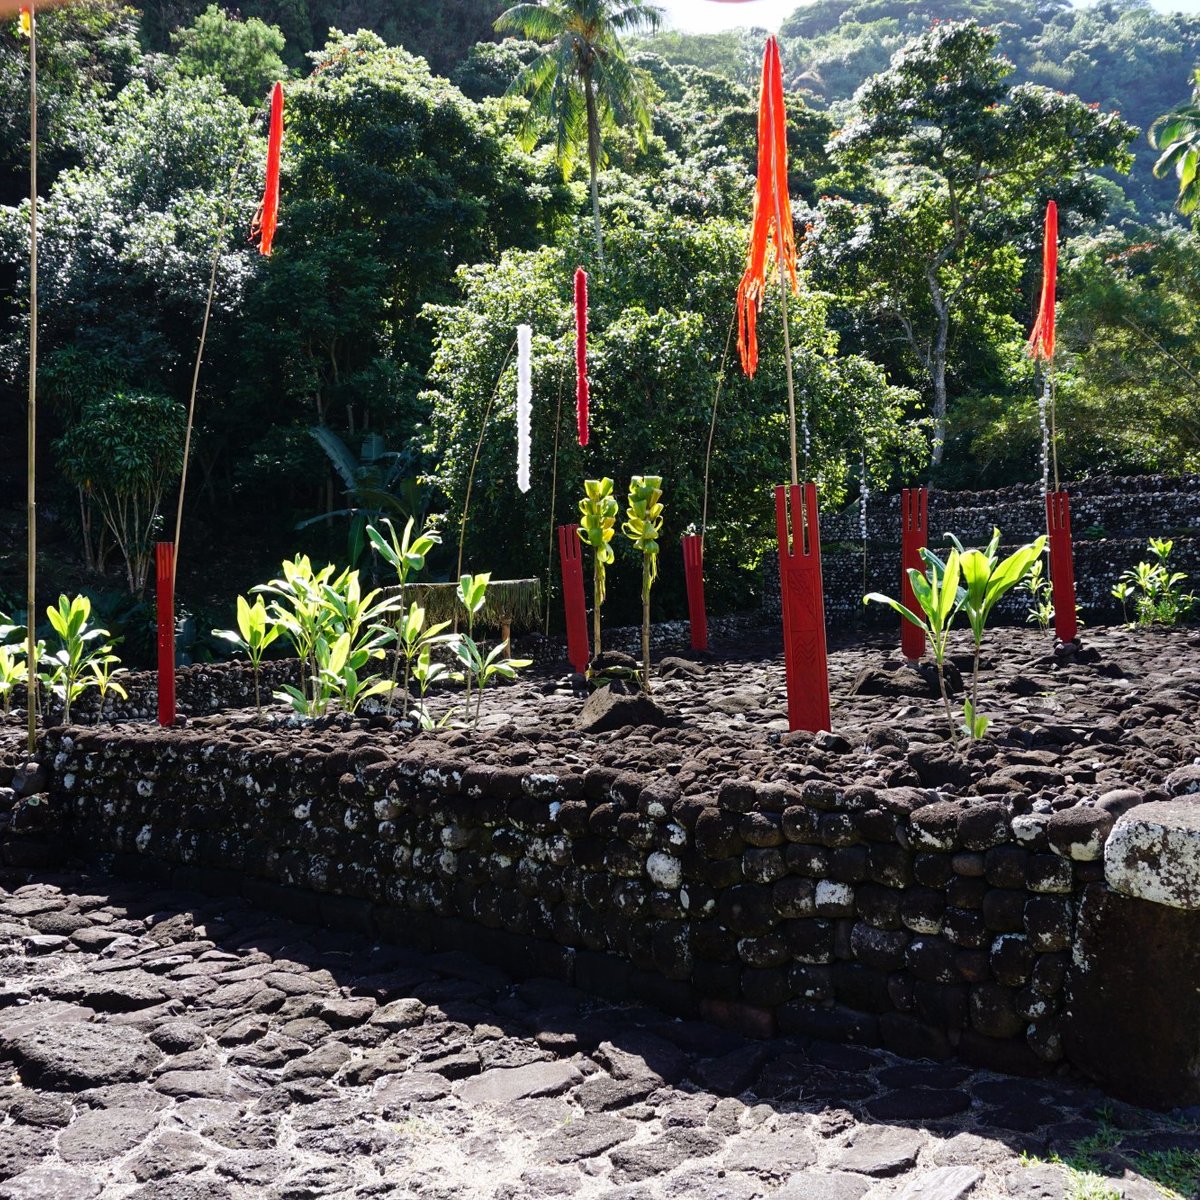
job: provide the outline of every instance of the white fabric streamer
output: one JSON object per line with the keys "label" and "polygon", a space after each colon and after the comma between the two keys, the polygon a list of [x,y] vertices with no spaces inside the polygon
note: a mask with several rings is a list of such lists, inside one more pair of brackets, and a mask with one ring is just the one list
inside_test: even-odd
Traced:
{"label": "white fabric streamer", "polygon": [[531,486],[530,478],[532,396],[532,327],[523,323],[518,328],[518,373],[517,396],[518,460],[518,488],[523,493],[529,492]]}

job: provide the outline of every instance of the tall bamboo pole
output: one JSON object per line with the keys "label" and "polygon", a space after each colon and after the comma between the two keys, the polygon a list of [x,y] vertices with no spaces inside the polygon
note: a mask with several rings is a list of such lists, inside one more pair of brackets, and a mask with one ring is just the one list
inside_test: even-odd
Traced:
{"label": "tall bamboo pole", "polygon": [[36,504],[36,439],[38,303],[37,204],[38,157],[36,11],[31,2],[29,10],[30,111],[30,316],[27,428],[27,639],[26,662],[27,686],[28,750],[32,756],[36,747],[37,719],[36,570],[37,525]]}

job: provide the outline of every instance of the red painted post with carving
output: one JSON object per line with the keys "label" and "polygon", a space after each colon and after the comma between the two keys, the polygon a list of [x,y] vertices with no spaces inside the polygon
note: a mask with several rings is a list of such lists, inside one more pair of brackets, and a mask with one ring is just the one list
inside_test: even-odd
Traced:
{"label": "red painted post with carving", "polygon": [[813,482],[802,486],[776,487],[777,529],[780,561],[789,724],[791,731],[828,731],[831,727],[829,686],[819,528],[817,487]]}
{"label": "red painted post with carving", "polygon": [[583,578],[582,550],[577,523],[558,526],[558,536],[569,661],[578,673],[586,672],[590,658],[590,647],[587,625],[586,603]]}
{"label": "red painted post with carving", "polygon": [[[917,612],[917,604],[908,573],[909,569],[925,572],[925,563],[919,552],[928,545],[928,488],[903,489],[901,493],[902,553],[901,603],[911,611]],[[918,661],[925,653],[925,637],[922,631],[901,617],[901,655],[909,661]]]}
{"label": "red painted post with carving", "polygon": [[685,535],[682,539],[692,649],[696,651],[708,651],[708,633],[705,603],[703,569],[703,538],[699,535]]}
{"label": "red painted post with carving", "polygon": [[176,718],[174,583],[174,542],[157,542],[156,549],[157,647],[158,651],[158,723],[162,726],[173,726]]}
{"label": "red painted post with carving", "polygon": [[1076,594],[1069,498],[1066,490],[1046,494],[1046,507],[1050,544],[1050,571],[1057,638],[1063,642],[1074,642],[1078,635],[1078,621],[1076,611]]}

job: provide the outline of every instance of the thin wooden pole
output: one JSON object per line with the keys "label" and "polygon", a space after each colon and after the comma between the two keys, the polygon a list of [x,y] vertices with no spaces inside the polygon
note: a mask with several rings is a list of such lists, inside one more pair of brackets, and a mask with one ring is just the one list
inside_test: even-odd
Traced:
{"label": "thin wooden pole", "polygon": [[[508,351],[502,366],[493,392],[485,409],[477,443],[468,478],[461,521],[458,554],[456,583],[463,573],[464,547],[474,480],[481,452],[488,421],[495,402],[498,396],[505,372],[517,347],[515,339]],[[454,628],[457,629],[457,615]]]}
{"label": "thin wooden pole", "polygon": [[725,383],[728,359],[737,315],[735,311],[730,323],[712,408],[705,463],[701,531],[701,543],[702,547],[706,536],[711,464],[719,404]]}
{"label": "thin wooden pole", "polygon": [[234,171],[218,234],[216,247],[213,258],[208,291],[197,353],[195,360],[190,394],[174,535],[174,552],[172,560],[172,588],[175,582],[179,557],[181,530],[198,391],[198,386],[213,305],[218,272],[225,238],[232,212],[237,180],[249,145],[248,130]]}
{"label": "thin wooden pole", "polygon": [[550,505],[549,533],[545,621],[545,637],[550,635],[551,599],[556,518],[558,462],[560,443],[561,420],[565,387],[565,371],[560,376],[560,382],[555,425],[552,467],[552,487]]}
{"label": "thin wooden pole", "polygon": [[36,10],[32,2],[29,9],[30,114],[30,301],[29,376],[27,427],[27,643],[26,657],[28,726],[28,749],[31,756],[36,748],[37,722],[36,559],[37,543],[36,469],[38,326],[38,152],[36,22]]}

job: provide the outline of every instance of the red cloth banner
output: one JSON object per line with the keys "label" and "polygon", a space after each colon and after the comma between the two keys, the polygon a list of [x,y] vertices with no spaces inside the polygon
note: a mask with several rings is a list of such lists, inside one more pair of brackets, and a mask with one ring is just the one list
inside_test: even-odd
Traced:
{"label": "red cloth banner", "polygon": [[[901,494],[902,552],[901,603],[911,611],[917,612],[917,603],[908,572],[912,568],[924,573],[927,568],[920,551],[928,545],[928,488],[903,489]],[[900,622],[901,630],[901,651],[904,658],[910,662],[919,660],[925,652],[925,634],[910,622],[902,618]]]}
{"label": "red cloth banner", "polygon": [[758,170],[746,271],[738,287],[737,303],[739,323],[738,350],[745,375],[753,377],[758,364],[757,319],[765,295],[768,247],[772,243],[780,272],[786,271],[793,292],[798,292],[797,255],[789,190],[786,115],[778,41],[772,36],[767,43],[763,64],[758,125]]}
{"label": "red cloth banner", "polygon": [[800,486],[776,487],[777,532],[780,562],[789,725],[791,731],[828,731],[831,727],[829,687],[817,489],[813,482]]}
{"label": "red cloth banner", "polygon": [[1028,342],[1029,357],[1052,360],[1055,349],[1056,317],[1056,284],[1058,257],[1058,219],[1056,202],[1052,200],[1048,202],[1045,218],[1044,236],[1042,288],[1038,316]]}
{"label": "red cloth banner", "polygon": [[579,446],[586,447],[589,441],[589,412],[590,390],[588,374],[588,277],[583,268],[578,268],[575,275],[577,398],[577,422]]}
{"label": "red cloth banner", "polygon": [[284,94],[281,83],[276,82],[272,92],[265,189],[263,199],[251,230],[251,240],[257,237],[260,241],[260,253],[269,256],[272,252],[273,242],[277,227],[280,190],[280,172],[283,131]]}
{"label": "red cloth banner", "polygon": [[682,540],[692,650],[708,651],[708,633],[705,604],[703,570],[703,538],[699,535],[685,535]]}
{"label": "red cloth banner", "polygon": [[580,675],[586,672],[590,659],[590,646],[588,634],[582,558],[582,545],[578,536],[578,524],[568,524],[557,527],[569,662]]}

